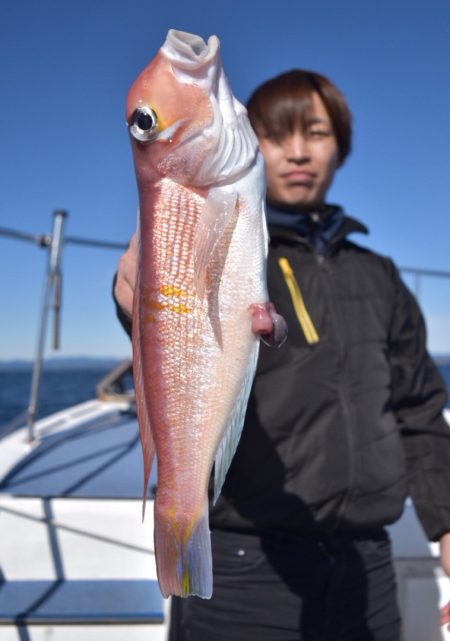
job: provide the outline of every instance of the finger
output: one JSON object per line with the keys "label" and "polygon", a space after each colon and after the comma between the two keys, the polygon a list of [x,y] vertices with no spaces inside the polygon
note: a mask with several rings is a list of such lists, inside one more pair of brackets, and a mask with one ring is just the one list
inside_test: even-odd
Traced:
{"label": "finger", "polygon": [[449,624],[450,622],[450,601],[449,603],[443,606],[440,610],[440,621],[441,625]]}
{"label": "finger", "polygon": [[123,281],[133,290],[134,290],[136,274],[136,264],[127,252],[120,258],[118,265],[118,281]]}
{"label": "finger", "polygon": [[287,335],[287,325],[283,317],[277,313],[273,304],[269,302],[265,304],[254,304],[250,306],[250,310],[252,317],[252,329],[255,334],[259,335],[261,339],[266,345],[279,347],[285,342]]}
{"label": "finger", "polygon": [[133,311],[133,304],[134,292],[127,281],[118,274],[114,291],[114,295],[117,302],[125,313],[131,318]]}

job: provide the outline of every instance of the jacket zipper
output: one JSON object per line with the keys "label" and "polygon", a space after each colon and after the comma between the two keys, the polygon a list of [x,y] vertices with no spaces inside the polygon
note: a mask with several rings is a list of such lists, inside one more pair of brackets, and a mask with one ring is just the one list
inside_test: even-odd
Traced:
{"label": "jacket zipper", "polygon": [[302,294],[289,261],[284,257],[279,257],[278,263],[283,275],[284,279],[289,290],[296,315],[305,337],[308,344],[312,345],[318,343],[319,337],[304,302]]}
{"label": "jacket zipper", "polygon": [[[347,483],[348,489],[340,509],[336,515],[335,531],[338,529],[340,524],[345,516],[347,509],[351,503],[355,489],[356,462],[355,451],[355,438],[353,434],[354,426],[353,416],[350,407],[350,401],[346,389],[347,361],[347,352],[345,340],[339,325],[337,312],[332,297],[330,297],[330,311],[336,325],[337,339],[341,356],[341,374],[339,386],[339,395],[344,418],[344,423],[346,427],[346,433],[349,450],[348,469]],[[330,264],[328,260],[328,268],[322,263],[323,272],[326,277],[326,285],[328,289],[330,285],[329,277],[331,276]]]}

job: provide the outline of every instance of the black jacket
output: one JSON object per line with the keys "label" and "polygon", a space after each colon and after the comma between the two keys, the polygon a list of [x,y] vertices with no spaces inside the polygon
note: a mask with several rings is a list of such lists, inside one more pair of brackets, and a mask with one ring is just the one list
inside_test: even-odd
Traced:
{"label": "black jacket", "polygon": [[446,387],[426,351],[424,320],[413,297],[404,286],[392,262],[345,239],[350,232],[367,230],[355,220],[347,217],[321,257],[303,237],[286,228],[270,228],[271,241],[268,264],[269,296],[290,327],[287,342],[279,349],[262,346],[242,437],[217,504],[211,509],[210,526],[224,529],[310,533],[367,531],[395,522],[402,513],[405,499],[410,493],[427,535],[433,540],[450,529],[450,431],[441,414],[447,398]]}
{"label": "black jacket", "polygon": [[[447,399],[446,387],[426,350],[424,321],[415,300],[403,284],[392,262],[345,239],[351,232],[368,230],[354,219],[346,217],[322,256],[317,254],[304,236],[286,228],[269,227],[271,238],[268,261],[268,285],[270,298],[288,322],[289,338],[280,349],[262,346],[243,433],[219,498],[210,515],[211,528],[299,533],[362,532],[390,524],[400,517],[407,494],[411,496],[428,538],[433,539],[450,530],[450,430],[441,413]],[[130,334],[131,324],[117,305],[119,319]]]}

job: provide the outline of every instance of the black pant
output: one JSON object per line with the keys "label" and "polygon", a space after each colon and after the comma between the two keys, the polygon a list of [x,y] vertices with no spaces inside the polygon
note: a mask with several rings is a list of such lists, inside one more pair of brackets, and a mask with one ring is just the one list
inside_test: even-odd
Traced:
{"label": "black pant", "polygon": [[339,535],[327,537],[264,537],[220,531],[212,531],[214,579],[212,600],[206,600],[195,597],[184,599],[174,598],[172,602],[170,641],[400,641],[400,619],[396,597],[396,588],[389,540],[385,530],[358,536]]}

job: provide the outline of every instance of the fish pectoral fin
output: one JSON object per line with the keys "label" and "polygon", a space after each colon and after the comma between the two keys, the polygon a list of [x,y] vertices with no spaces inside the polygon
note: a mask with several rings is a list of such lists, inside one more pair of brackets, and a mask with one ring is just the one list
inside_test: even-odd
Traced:
{"label": "fish pectoral fin", "polygon": [[194,279],[197,296],[203,300],[206,292],[207,272],[208,266],[218,246],[221,237],[228,225],[232,220],[236,210],[238,195],[236,191],[229,191],[222,188],[213,188],[209,192],[201,212],[195,233],[194,242]]}
{"label": "fish pectoral fin", "polygon": [[248,364],[243,380],[227,425],[216,453],[214,465],[214,489],[213,504],[215,504],[220,494],[228,470],[235,453],[242,431],[245,418],[248,400],[253,382],[259,350],[259,341],[255,339],[252,351],[249,357]]}

